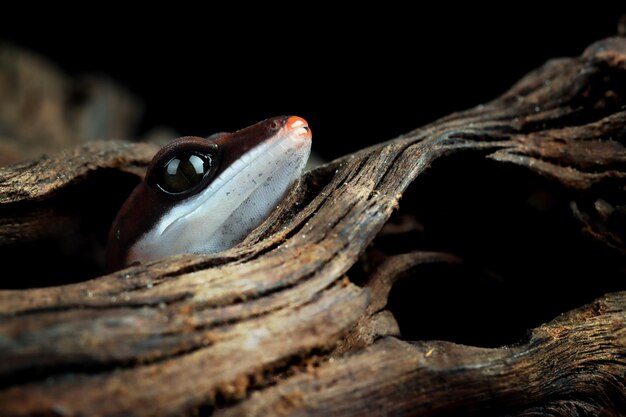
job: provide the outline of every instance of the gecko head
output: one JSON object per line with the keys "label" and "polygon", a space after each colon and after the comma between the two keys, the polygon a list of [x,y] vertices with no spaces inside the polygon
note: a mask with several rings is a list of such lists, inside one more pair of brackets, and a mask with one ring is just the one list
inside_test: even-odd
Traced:
{"label": "gecko head", "polygon": [[151,161],[144,179],[131,194],[120,210],[112,226],[107,247],[107,266],[111,271],[136,262],[142,262],[178,253],[209,253],[228,249],[239,242],[265,219],[282,199],[289,188],[301,174],[309,156],[312,136],[306,120],[296,116],[282,116],[268,119],[235,132],[215,134],[208,138],[184,137],[174,140],[159,151]]}

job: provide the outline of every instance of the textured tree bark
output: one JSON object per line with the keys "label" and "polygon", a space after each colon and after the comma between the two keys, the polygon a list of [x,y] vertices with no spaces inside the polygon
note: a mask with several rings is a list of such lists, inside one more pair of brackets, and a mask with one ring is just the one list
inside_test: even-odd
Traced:
{"label": "textured tree bark", "polygon": [[[271,217],[235,249],[208,256],[179,255],[89,280],[91,272],[67,279],[60,264],[45,282],[47,263],[28,269],[35,277],[4,273],[4,288],[78,281],[72,284],[0,291],[0,414],[5,415],[293,415],[498,415],[539,416],[626,415],[626,294],[624,290],[626,214],[626,38],[610,38],[590,46],[579,58],[553,60],[525,77],[500,98],[332,162],[307,173]],[[114,212],[146,166],[155,148],[144,145],[99,143],[0,170],[0,244],[4,249],[3,265],[34,263],[54,244],[93,236],[94,265]],[[440,305],[451,321],[432,309]],[[468,309],[454,310],[465,301]]]}

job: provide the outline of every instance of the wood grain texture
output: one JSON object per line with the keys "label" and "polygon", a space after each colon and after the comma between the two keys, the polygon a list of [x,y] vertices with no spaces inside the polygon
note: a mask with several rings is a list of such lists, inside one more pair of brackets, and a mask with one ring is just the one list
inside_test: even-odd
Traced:
{"label": "wood grain texture", "polygon": [[[267,220],[236,248],[210,256],[178,255],[89,280],[37,288],[0,290],[0,415],[135,416],[178,415],[495,415],[538,416],[626,415],[626,332],[626,297],[624,293],[626,210],[626,38],[609,38],[590,46],[580,57],[553,60],[523,78],[500,98],[466,111],[456,113],[390,141],[357,152],[308,172]],[[103,237],[116,207],[133,186],[154,150],[144,145],[90,144],[58,155],[0,169],[0,243],[8,249],[45,238],[54,241],[86,233]],[[434,295],[428,285],[453,278],[459,273],[468,287],[510,285],[510,292],[546,296],[521,314],[533,316],[533,309],[545,312],[529,322],[535,330],[505,346],[475,347],[449,341],[408,341],[430,320],[443,329],[442,315],[422,316],[416,309]],[[487,307],[490,318],[505,314],[489,302],[513,303],[496,297],[476,302],[475,308]],[[106,212],[94,210],[106,204],[86,192],[96,187],[113,201]],[[9,288],[22,278],[18,275],[3,278]],[[589,274],[576,282],[575,272]]]}
{"label": "wood grain texture", "polygon": [[[612,409],[616,415],[626,409],[626,381],[622,378],[626,365],[626,316],[623,309],[626,293],[618,293],[595,302],[534,330],[529,340],[518,345],[495,349],[477,348],[439,341],[419,342],[405,342],[391,337],[381,339],[357,354],[339,359],[291,377],[281,384],[258,393],[235,407],[216,414],[223,416],[258,416],[279,414],[292,416],[323,415],[369,416],[406,415],[428,416],[451,412],[484,414],[495,404],[499,404],[498,415],[551,415],[547,410],[563,410],[562,415],[601,415]],[[538,406],[530,407],[529,398]]]}

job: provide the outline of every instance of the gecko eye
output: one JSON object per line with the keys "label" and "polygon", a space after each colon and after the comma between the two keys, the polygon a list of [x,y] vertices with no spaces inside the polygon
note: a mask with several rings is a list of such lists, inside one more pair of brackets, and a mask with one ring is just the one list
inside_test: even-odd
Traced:
{"label": "gecko eye", "polygon": [[185,193],[194,189],[211,171],[213,161],[210,155],[197,153],[188,152],[176,155],[163,165],[160,172],[156,183],[159,188],[165,192],[171,194],[178,194]]}

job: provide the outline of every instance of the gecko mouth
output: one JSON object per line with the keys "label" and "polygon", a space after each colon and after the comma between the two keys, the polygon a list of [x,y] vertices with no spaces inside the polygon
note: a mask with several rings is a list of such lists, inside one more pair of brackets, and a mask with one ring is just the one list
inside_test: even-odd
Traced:
{"label": "gecko mouth", "polygon": [[299,141],[297,142],[299,146],[304,146],[306,141],[310,141],[312,134],[307,122],[303,119],[297,116],[291,116],[287,121],[284,128],[290,136]]}

